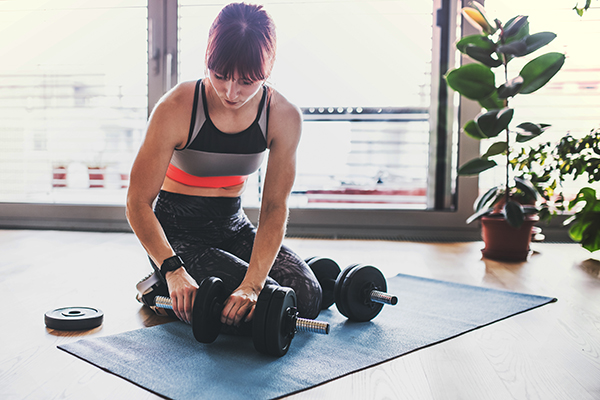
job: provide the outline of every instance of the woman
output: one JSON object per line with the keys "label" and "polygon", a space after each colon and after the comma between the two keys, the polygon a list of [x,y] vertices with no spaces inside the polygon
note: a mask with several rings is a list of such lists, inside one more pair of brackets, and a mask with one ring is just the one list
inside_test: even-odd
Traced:
{"label": "woman", "polygon": [[[145,138],[133,165],[127,200],[127,217],[132,228],[148,254],[157,275],[165,280],[176,317],[189,323],[198,284],[205,277],[216,276],[222,279],[231,294],[224,305],[221,320],[228,325],[239,326],[241,322],[251,320],[259,294],[266,282],[292,287],[298,296],[298,311],[303,317],[314,318],[320,312],[321,289],[314,275],[303,260],[282,244],[288,214],[287,203],[295,176],[296,149],[300,138],[302,120],[300,111],[279,93],[264,84],[271,73],[275,56],[276,41],[273,21],[261,6],[235,3],[223,8],[211,26],[206,54],[206,79],[178,84],[159,101],[150,117]],[[241,197],[247,176],[259,168],[267,148],[269,153],[258,228],[254,228],[241,209]]]}

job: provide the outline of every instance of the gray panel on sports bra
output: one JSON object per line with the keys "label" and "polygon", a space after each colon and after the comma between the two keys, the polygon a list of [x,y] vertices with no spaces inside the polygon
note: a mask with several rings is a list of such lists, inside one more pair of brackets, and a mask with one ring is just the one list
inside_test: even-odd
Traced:
{"label": "gray panel on sports bra", "polygon": [[225,176],[242,176],[249,175],[256,171],[261,165],[265,157],[266,151],[260,153],[248,154],[239,154],[213,153],[194,150],[195,151],[174,151],[171,161],[171,164],[177,168],[186,172],[186,173],[200,177]]}

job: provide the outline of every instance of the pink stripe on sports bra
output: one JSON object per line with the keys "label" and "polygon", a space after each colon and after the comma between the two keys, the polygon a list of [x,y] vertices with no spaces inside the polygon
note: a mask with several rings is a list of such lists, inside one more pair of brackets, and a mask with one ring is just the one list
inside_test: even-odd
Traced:
{"label": "pink stripe on sports bra", "polygon": [[166,176],[175,181],[190,186],[212,188],[216,188],[236,186],[245,182],[248,176],[224,176],[200,177],[189,174],[176,167],[171,164],[169,164]]}

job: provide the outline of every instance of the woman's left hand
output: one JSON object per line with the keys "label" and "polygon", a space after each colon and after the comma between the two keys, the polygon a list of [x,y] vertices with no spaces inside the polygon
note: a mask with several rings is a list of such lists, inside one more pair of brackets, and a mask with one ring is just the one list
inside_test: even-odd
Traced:
{"label": "woman's left hand", "polygon": [[230,325],[238,326],[242,320],[249,321],[252,319],[257,301],[260,290],[258,290],[251,285],[246,284],[243,282],[229,297],[224,304],[221,316],[221,322]]}

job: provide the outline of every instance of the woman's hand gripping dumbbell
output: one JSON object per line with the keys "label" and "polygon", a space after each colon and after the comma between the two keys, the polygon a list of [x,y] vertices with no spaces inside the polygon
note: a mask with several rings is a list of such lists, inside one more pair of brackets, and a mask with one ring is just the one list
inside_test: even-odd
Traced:
{"label": "woman's hand gripping dumbbell", "polygon": [[[254,347],[259,352],[275,356],[285,356],[296,331],[329,334],[329,323],[298,317],[296,295],[293,289],[271,285],[266,285],[259,295],[252,321],[252,327]],[[205,279],[200,283],[194,303],[192,314],[192,328],[195,339],[202,343],[211,343],[215,341],[222,329],[221,314],[224,303],[228,296],[223,283],[219,278],[210,277]],[[158,296],[155,299],[155,305],[160,308],[172,309],[171,298]]]}
{"label": "woman's hand gripping dumbbell", "polygon": [[340,312],[349,319],[354,321],[363,322],[371,320],[380,313],[384,305],[396,305],[398,301],[397,297],[386,293],[387,289],[386,279],[379,269],[372,266],[359,264],[352,264],[342,272],[336,262],[327,258],[313,257],[305,260],[313,271],[322,288],[323,296],[322,309],[327,309],[335,302],[336,306]]}

